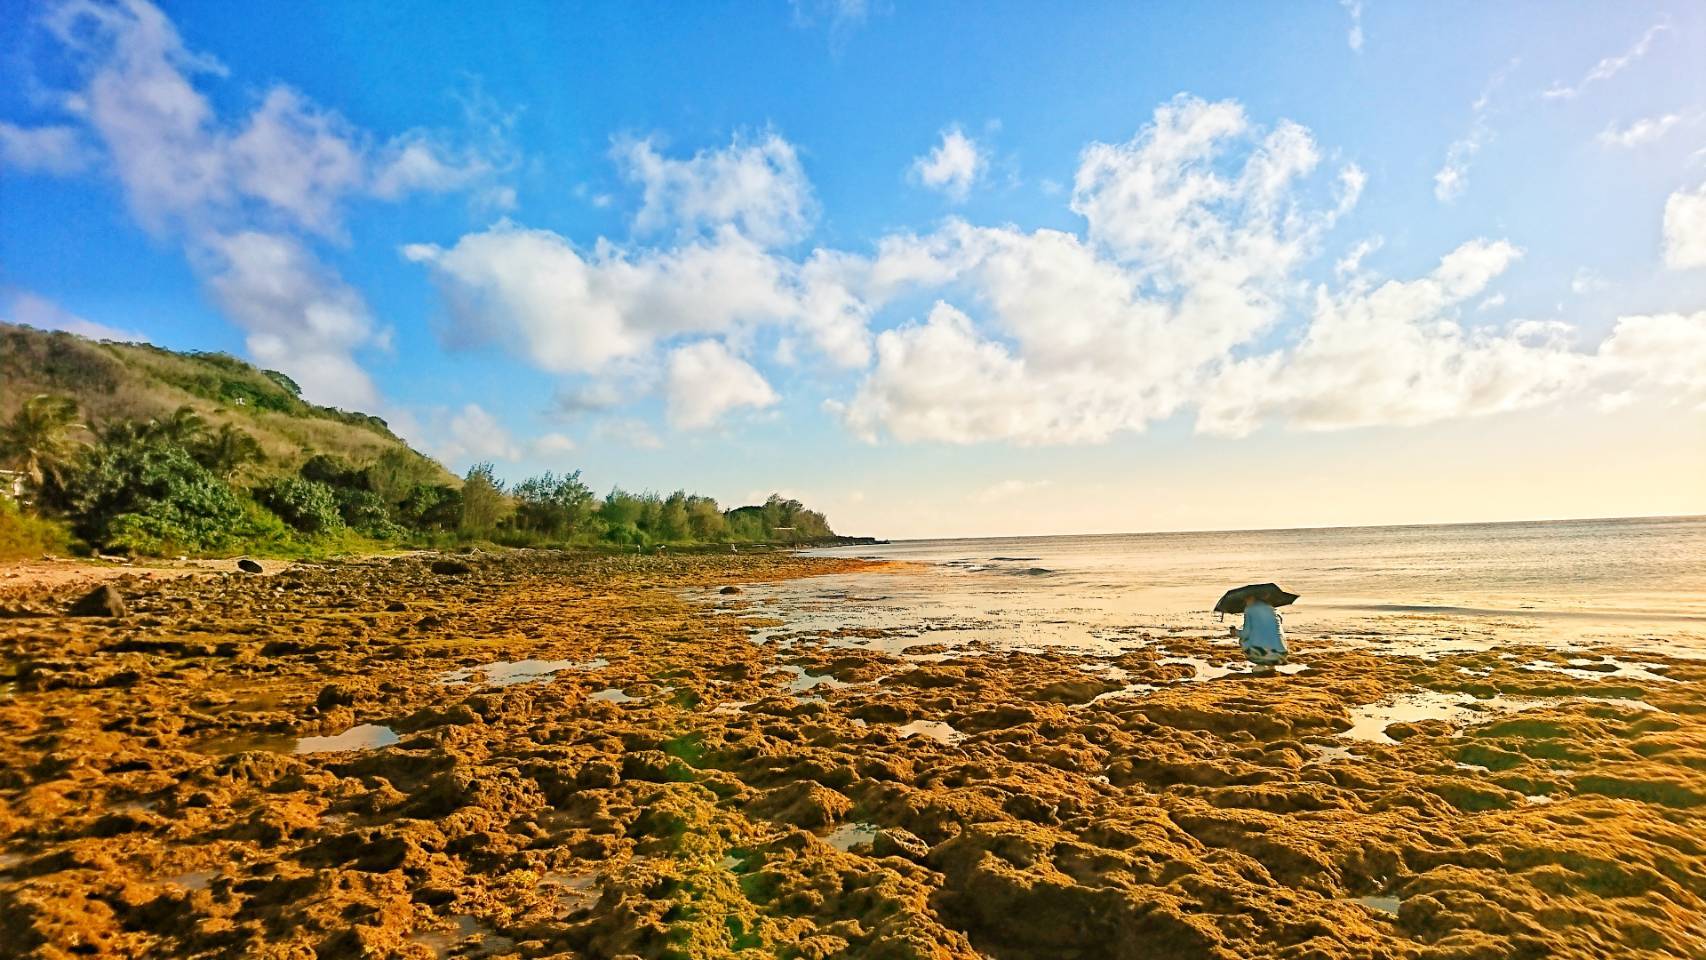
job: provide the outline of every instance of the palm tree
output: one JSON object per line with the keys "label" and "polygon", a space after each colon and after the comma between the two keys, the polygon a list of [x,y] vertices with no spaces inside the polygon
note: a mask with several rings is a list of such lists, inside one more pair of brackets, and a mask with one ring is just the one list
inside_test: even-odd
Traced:
{"label": "palm tree", "polygon": [[0,460],[22,473],[30,483],[38,488],[66,465],[77,445],[71,437],[71,431],[83,428],[78,421],[78,407],[75,401],[67,397],[43,394],[25,401],[13,418],[0,429]]}
{"label": "palm tree", "polygon": [[174,443],[185,448],[193,447],[205,440],[208,433],[208,425],[201,415],[187,404],[178,408],[164,419],[155,419],[150,422],[150,433],[158,439]]}
{"label": "palm tree", "polygon": [[265,460],[265,456],[261,445],[253,436],[229,423],[224,423],[198,446],[196,458],[207,468],[227,480],[244,465]]}

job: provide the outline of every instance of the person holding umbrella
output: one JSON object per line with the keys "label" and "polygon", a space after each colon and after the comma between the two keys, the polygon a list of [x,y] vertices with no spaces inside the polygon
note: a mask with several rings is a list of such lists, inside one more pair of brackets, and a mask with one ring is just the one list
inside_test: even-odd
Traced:
{"label": "person holding umbrella", "polygon": [[1248,585],[1228,591],[1215,606],[1215,612],[1222,614],[1243,614],[1243,627],[1230,630],[1238,639],[1246,658],[1259,666],[1271,667],[1285,662],[1288,652],[1283,635],[1282,621],[1275,607],[1293,604],[1300,596],[1285,591],[1273,583]]}

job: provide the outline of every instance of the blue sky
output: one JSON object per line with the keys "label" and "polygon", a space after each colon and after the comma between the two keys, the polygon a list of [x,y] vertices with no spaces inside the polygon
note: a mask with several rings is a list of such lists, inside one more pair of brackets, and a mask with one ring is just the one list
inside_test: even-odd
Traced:
{"label": "blue sky", "polygon": [[1089,4],[504,5],[502,17],[436,4],[4,3],[0,95],[0,318],[183,347],[225,350],[292,373],[317,400],[372,410],[455,468],[491,458],[507,476],[578,466],[595,486],[702,490],[732,503],[779,489],[823,506],[841,529],[887,535],[1035,533],[1706,512],[1706,78],[1706,11],[1695,4]]}

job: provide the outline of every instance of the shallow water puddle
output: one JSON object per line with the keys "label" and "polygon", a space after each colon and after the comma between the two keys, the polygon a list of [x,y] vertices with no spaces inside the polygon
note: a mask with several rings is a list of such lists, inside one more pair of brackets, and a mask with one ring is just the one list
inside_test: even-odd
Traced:
{"label": "shallow water puddle", "polygon": [[1349,747],[1310,743],[1306,743],[1305,746],[1318,755],[1306,761],[1315,763],[1324,762],[1328,760],[1355,760],[1360,759]]}
{"label": "shallow water puddle", "polygon": [[1092,705],[1114,699],[1136,696],[1152,692],[1161,688],[1154,684],[1134,682],[1117,689],[1108,691],[1097,695],[1085,703],[1072,705],[1069,709],[1083,709]]}
{"label": "shallow water puddle", "polygon": [[823,841],[838,850],[849,851],[855,847],[873,843],[879,830],[878,825],[868,822],[850,822],[836,827],[822,837]]}
{"label": "shallow water puddle", "polygon": [[447,685],[462,685],[472,683],[475,677],[480,677],[484,686],[499,687],[549,680],[555,673],[566,670],[595,670],[609,665],[603,657],[588,661],[526,659],[518,661],[499,661],[477,666],[454,669],[440,674],[436,682]]}
{"label": "shallow water puddle", "polygon": [[791,693],[804,693],[820,686],[825,686],[838,689],[853,686],[850,682],[843,681],[829,674],[816,674],[808,672],[803,666],[792,664],[782,664],[772,669],[770,673],[792,673],[795,677],[787,683]]}
{"label": "shallow water puddle", "polygon": [[206,889],[213,878],[219,875],[219,871],[208,869],[187,872],[168,878],[166,882],[183,888],[190,891],[194,891]]}
{"label": "shallow water puddle", "polygon": [[1401,898],[1394,896],[1363,896],[1359,897],[1346,898],[1351,902],[1356,903],[1370,909],[1396,916],[1400,913]]}
{"label": "shallow water puddle", "polygon": [[603,689],[588,696],[589,700],[619,703],[631,702],[640,699],[629,695],[619,688],[612,687]]}
{"label": "shallow water puddle", "polygon": [[967,735],[957,730],[947,723],[942,721],[914,720],[896,728],[903,740],[914,736],[924,736],[946,744],[953,744],[964,740]]}
{"label": "shallow water puddle", "polygon": [[598,877],[593,871],[579,872],[555,871],[545,873],[540,879],[539,886],[547,890],[565,912],[570,913],[591,907],[597,901],[600,894]]}
{"label": "shallow water puddle", "polygon": [[1386,701],[1354,707],[1351,711],[1353,726],[1337,735],[1343,738],[1383,744],[1398,743],[1384,731],[1395,723],[1415,723],[1430,720],[1442,720],[1457,729],[1495,716],[1555,705],[1558,701],[1545,698],[1524,698],[1500,696],[1482,699],[1467,693],[1424,690],[1402,695]]}
{"label": "shallow water puddle", "polygon": [[1555,673],[1586,680],[1617,679],[1635,680],[1659,683],[1677,683],[1677,679],[1655,671],[1664,668],[1660,665],[1646,662],[1625,662],[1609,656],[1595,658],[1581,657],[1573,658],[1562,664],[1549,661],[1533,661],[1519,665],[1521,670]]}
{"label": "shallow water puddle", "polygon": [[286,734],[238,734],[215,737],[192,746],[198,752],[214,755],[232,755],[249,752],[264,752],[302,755],[329,752],[377,749],[395,744],[399,741],[398,735],[388,727],[374,724],[360,724],[334,736],[312,736],[299,738]]}
{"label": "shallow water puddle", "polygon": [[359,724],[337,735],[305,737],[297,741],[292,752],[299,754],[376,749],[396,744],[399,740],[398,735],[388,727],[374,724]]}

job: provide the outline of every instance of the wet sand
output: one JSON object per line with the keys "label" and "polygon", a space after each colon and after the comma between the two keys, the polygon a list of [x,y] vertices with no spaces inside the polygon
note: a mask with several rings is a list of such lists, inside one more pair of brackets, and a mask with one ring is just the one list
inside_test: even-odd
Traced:
{"label": "wet sand", "polygon": [[1244,673],[1224,640],[1198,629],[1114,656],[922,647],[820,627],[788,633],[751,594],[722,587],[867,569],[859,560],[786,556],[580,557],[516,551],[468,558],[468,574],[434,574],[420,556],[294,567],[275,575],[113,580],[130,605],[124,620],[65,618],[74,584],[0,584],[0,955],[38,957],[1012,957],[1706,957],[1706,663],[1608,649],[1587,657],[1521,644],[1421,658],[1301,645],[1293,672]]}

